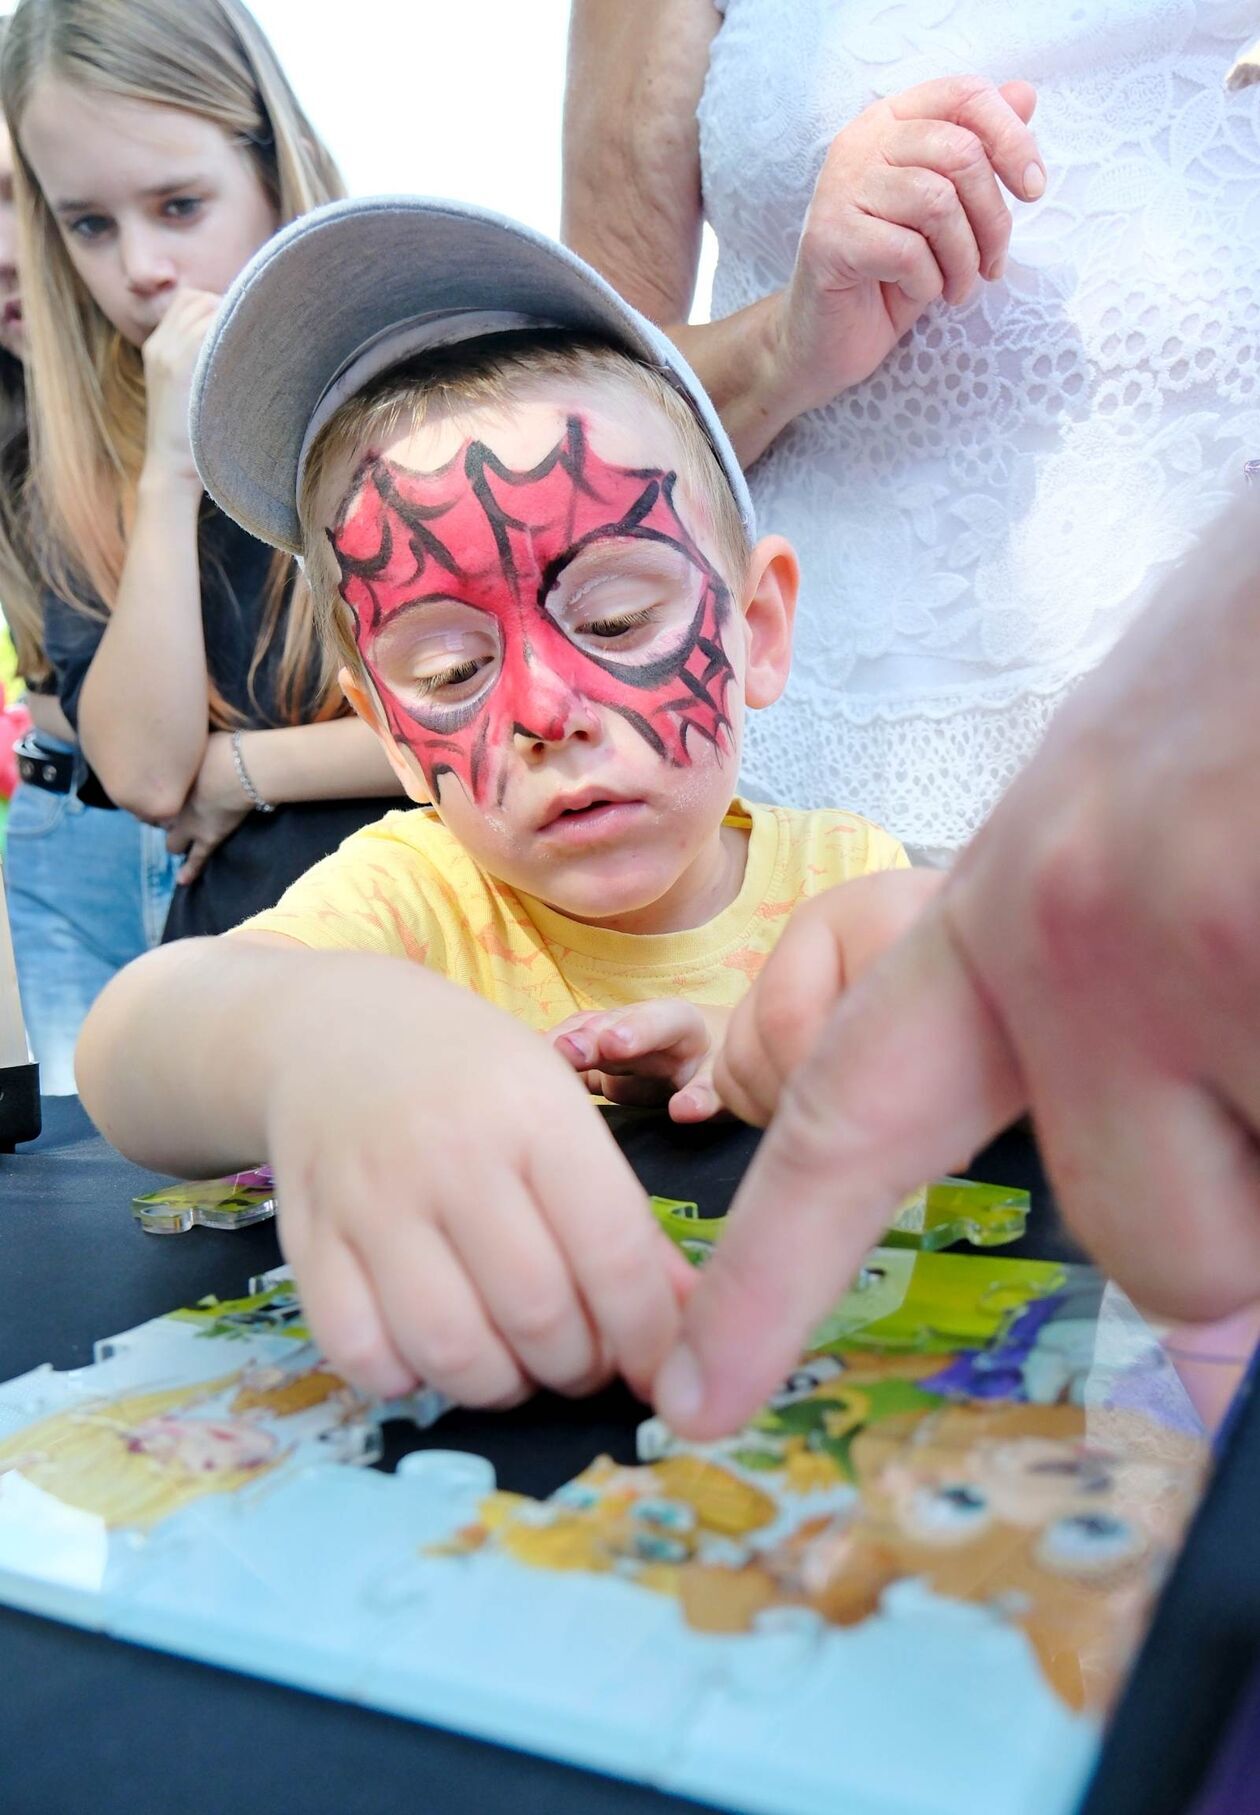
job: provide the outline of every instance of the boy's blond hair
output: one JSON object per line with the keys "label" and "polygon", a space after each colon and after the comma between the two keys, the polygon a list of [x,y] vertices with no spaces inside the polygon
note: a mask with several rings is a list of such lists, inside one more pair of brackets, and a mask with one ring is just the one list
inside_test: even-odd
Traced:
{"label": "boy's blond hair", "polygon": [[302,533],[305,574],[314,599],[316,628],[354,675],[363,675],[363,661],[354,640],[352,616],[339,591],[340,575],[327,533],[365,448],[393,438],[403,427],[418,430],[432,421],[458,419],[475,410],[506,408],[534,394],[546,381],[596,380],[620,387],[627,396],[654,406],[668,420],[678,447],[678,477],[686,495],[708,513],[721,573],[737,595],[751,549],[740,509],[703,426],[665,374],[600,341],[557,329],[498,334],[427,352],[384,372],[341,406],[316,436],[303,471],[297,504]]}

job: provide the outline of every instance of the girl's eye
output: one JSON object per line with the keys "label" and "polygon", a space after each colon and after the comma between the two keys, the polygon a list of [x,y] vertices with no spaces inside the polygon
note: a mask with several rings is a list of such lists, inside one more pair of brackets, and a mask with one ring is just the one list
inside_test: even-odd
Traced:
{"label": "girl's eye", "polygon": [[74,236],[87,241],[95,240],[108,231],[110,224],[109,218],[96,213],[79,217],[70,223],[69,232]]}
{"label": "girl's eye", "polygon": [[203,206],[201,198],[190,196],[181,196],[168,199],[163,205],[162,213],[170,218],[181,220],[189,219],[195,216]]}

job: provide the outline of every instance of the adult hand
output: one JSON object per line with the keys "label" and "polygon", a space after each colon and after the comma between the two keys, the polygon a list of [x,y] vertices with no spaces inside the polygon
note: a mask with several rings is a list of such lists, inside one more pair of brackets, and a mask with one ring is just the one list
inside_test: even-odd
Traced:
{"label": "adult hand", "polygon": [[173,853],[186,853],[185,861],[176,875],[177,884],[188,885],[200,874],[210,853],[232,833],[251,810],[251,803],[243,794],[232,758],[230,734],[216,731],[209,736],[197,777],[180,813],[167,827],[167,849]]}
{"label": "adult hand", "polygon": [[161,321],[144,343],[142,354],[145,375],[147,419],[146,466],[157,469],[164,475],[200,485],[191,451],[188,424],[191,384],[198,355],[221,299],[215,294],[191,289],[178,290]]}
{"label": "adult hand", "polygon": [[775,1119],[733,1208],[731,1228],[690,1302],[682,1342],[656,1381],[658,1409],[680,1431],[702,1437],[736,1426],[794,1362],[809,1329],[847,1284],[904,1193],[974,1152],[1029,1103],[1065,1220],[1108,1271],[1152,1312],[1194,1321],[1223,1317],[1260,1296],[1260,514],[1247,499],[1215,527],[1120,646],[1059,714],[1041,750],[992,815],[923,919],[838,1003],[809,1056],[780,1092]]}
{"label": "adult hand", "polygon": [[978,276],[995,281],[1004,268],[1012,220],[998,183],[1019,199],[1034,201],[1044,192],[1045,175],[1035,139],[1027,124],[1035,107],[1035,91],[1025,82],[1009,82],[999,89],[976,75],[932,80],[868,107],[836,135],[827,154],[805,219],[791,281],[779,300],[774,379],[795,413],[820,405],[873,373],[926,307],[939,296],[954,304],[966,300]]}

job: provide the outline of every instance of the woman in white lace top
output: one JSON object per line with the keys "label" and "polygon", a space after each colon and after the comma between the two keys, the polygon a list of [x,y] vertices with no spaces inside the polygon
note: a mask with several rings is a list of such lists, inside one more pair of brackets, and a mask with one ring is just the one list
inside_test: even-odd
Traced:
{"label": "woman in white lace top", "polygon": [[[566,133],[566,237],[638,305],[668,326],[686,320],[704,215],[720,241],[711,326],[679,329],[678,340],[713,392],[745,458],[762,522],[796,541],[805,572],[794,675],[785,702],[750,729],[744,772],[748,792],[804,805],[849,803],[891,828],[922,856],[943,860],[971,835],[1035,747],[1056,706],[1106,651],[1232,488],[1245,458],[1260,453],[1260,91],[1223,92],[1224,72],[1256,23],[1256,0],[902,0],[575,0]],[[1015,200],[1009,255],[997,277],[995,242],[966,301],[950,282],[871,373],[847,384],[838,353],[831,396],[804,401],[767,350],[791,341],[801,286],[801,227],[835,136],[873,103],[926,81],[973,72],[1000,84],[1015,76],[1035,85],[1044,195],[992,158]],[[1032,96],[1011,84],[1012,135]]]}

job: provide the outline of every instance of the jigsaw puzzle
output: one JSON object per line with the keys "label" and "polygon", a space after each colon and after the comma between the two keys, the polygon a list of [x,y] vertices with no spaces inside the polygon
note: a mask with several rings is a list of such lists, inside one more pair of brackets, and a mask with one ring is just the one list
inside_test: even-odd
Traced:
{"label": "jigsaw puzzle", "polygon": [[[1067,1815],[1095,1758],[1101,1726],[1203,1485],[1209,1445],[1163,1344],[1121,1296],[1089,1268],[888,1246],[877,1249],[784,1388],[738,1436],[708,1446],[684,1445],[655,1419],[641,1426],[635,1466],[599,1457],[544,1502],[500,1492],[483,1457],[429,1448],[404,1457],[393,1476],[372,1469],[386,1416],[431,1425],[446,1408],[435,1394],[376,1406],[345,1385],[314,1350],[288,1278],[269,1274],[240,1301],[205,1301],[98,1344],[94,1365],[65,1375],[43,1367],[0,1387],[0,1600],[131,1639],[648,1782],[736,1810],[894,1815]],[[682,1241],[698,1220],[675,1202],[657,1210]]]}

